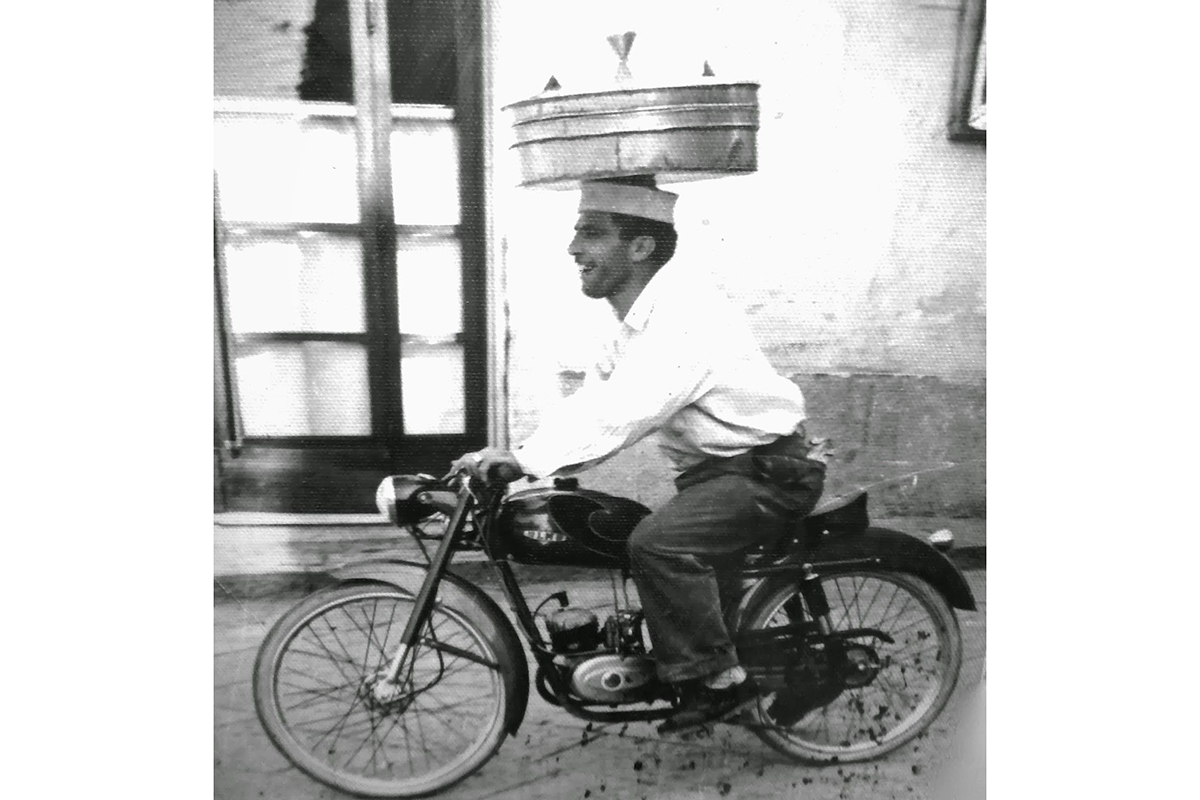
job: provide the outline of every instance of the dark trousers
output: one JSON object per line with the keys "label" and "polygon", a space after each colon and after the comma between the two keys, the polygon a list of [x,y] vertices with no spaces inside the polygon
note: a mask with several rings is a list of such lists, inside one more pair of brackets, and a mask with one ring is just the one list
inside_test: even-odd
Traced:
{"label": "dark trousers", "polygon": [[782,535],[789,521],[806,516],[817,503],[824,485],[825,464],[805,459],[808,448],[802,431],[733,458],[711,459],[684,472],[676,480],[678,494],[637,526],[629,541],[632,574],[639,592],[660,679],[671,682],[702,678],[738,664],[738,659],[721,611],[739,584],[727,575],[738,568],[746,552],[755,545],[772,543]]}

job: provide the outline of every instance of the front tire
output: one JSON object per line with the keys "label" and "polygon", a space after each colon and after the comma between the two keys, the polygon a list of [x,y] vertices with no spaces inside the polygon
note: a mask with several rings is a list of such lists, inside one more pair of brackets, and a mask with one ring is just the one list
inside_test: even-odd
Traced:
{"label": "front tire", "polygon": [[503,649],[492,642],[465,612],[437,603],[402,676],[403,697],[382,706],[370,691],[371,681],[388,662],[413,607],[414,595],[388,584],[374,583],[337,587],[312,594],[278,620],[261,645],[254,669],[253,687],[257,714],[269,738],[287,758],[310,777],[342,791],[366,797],[410,798],[436,793],[471,774],[493,755],[505,738],[510,698],[503,675],[513,668]]}
{"label": "front tire", "polygon": [[[804,763],[845,763],[872,760],[897,749],[924,731],[944,708],[954,690],[962,664],[963,648],[958,621],[945,599],[927,582],[909,574],[869,571],[821,575],[821,583],[830,606],[830,620],[834,631],[870,627],[890,635],[895,642],[871,641],[879,666],[872,680],[861,687],[844,689],[831,701],[802,715],[799,719],[777,720],[771,715],[779,696],[775,693],[762,696],[753,710],[755,733],[775,750]],[[743,630],[762,629],[789,624],[800,597],[794,583],[781,583],[748,613]]]}

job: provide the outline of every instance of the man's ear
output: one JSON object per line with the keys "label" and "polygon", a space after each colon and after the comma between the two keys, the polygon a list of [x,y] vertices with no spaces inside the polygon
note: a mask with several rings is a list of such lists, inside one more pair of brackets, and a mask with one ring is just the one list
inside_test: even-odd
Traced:
{"label": "man's ear", "polygon": [[630,251],[631,259],[636,262],[642,262],[647,260],[654,251],[656,247],[656,241],[653,237],[643,235],[635,238],[630,244]]}

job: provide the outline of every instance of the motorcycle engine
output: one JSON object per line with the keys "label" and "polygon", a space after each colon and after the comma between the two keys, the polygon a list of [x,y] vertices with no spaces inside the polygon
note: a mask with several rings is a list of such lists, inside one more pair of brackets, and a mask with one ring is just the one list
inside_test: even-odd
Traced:
{"label": "motorcycle engine", "polygon": [[655,669],[653,661],[646,656],[610,654],[583,660],[574,667],[570,680],[572,691],[583,699],[596,702],[617,703],[628,701],[631,696],[654,681]]}
{"label": "motorcycle engine", "polygon": [[[595,614],[586,609],[565,605],[546,615],[545,619],[552,646],[559,655],[557,662],[567,674],[572,693],[585,701],[616,704],[630,701],[655,680],[655,663],[646,655],[641,632],[642,612],[635,610],[620,610],[601,626]],[[596,654],[597,649],[611,652]]]}
{"label": "motorcycle engine", "polygon": [[559,653],[577,653],[598,649],[603,641],[597,616],[589,610],[567,606],[556,610],[547,616],[546,623],[552,645]]}

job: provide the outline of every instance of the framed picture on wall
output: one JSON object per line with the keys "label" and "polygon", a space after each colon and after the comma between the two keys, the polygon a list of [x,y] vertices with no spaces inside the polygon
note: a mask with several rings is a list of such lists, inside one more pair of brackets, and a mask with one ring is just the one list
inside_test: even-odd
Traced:
{"label": "framed picture on wall", "polygon": [[951,102],[948,132],[951,140],[986,142],[987,119],[986,114],[986,0],[963,0],[960,10],[957,47],[951,95]]}

